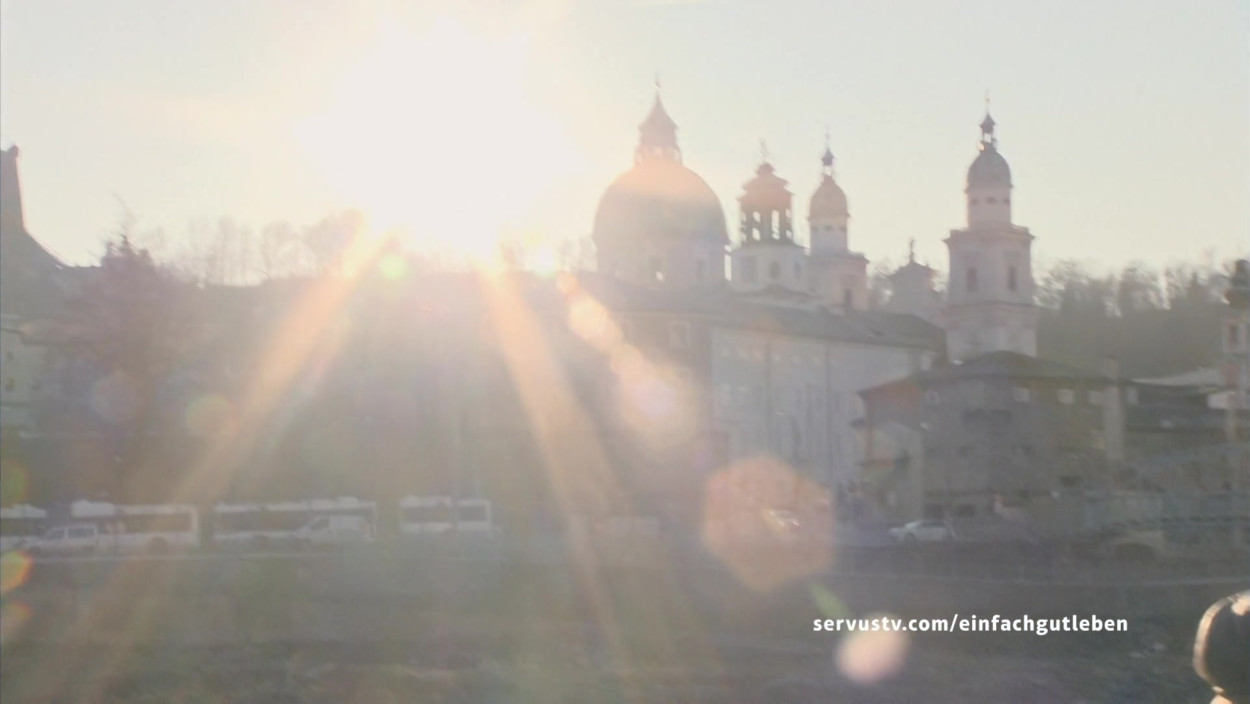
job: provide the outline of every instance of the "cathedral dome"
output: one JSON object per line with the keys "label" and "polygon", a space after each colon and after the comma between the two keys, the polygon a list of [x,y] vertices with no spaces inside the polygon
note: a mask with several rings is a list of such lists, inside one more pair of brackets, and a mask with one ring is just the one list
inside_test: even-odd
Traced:
{"label": "cathedral dome", "polygon": [[668,240],[689,240],[728,243],[725,215],[717,196],[702,178],[677,160],[656,158],[640,160],[611,184],[600,200],[594,222],[594,239],[597,243],[606,242],[632,243],[641,238]]}
{"label": "cathedral dome", "polygon": [[968,188],[989,187],[1012,187],[1010,169],[1006,160],[993,146],[987,146],[978,155],[968,170],[967,179]]}
{"label": "cathedral dome", "polygon": [[831,176],[826,175],[811,197],[809,205],[809,218],[814,219],[843,216],[848,215],[848,207],[846,195]]}

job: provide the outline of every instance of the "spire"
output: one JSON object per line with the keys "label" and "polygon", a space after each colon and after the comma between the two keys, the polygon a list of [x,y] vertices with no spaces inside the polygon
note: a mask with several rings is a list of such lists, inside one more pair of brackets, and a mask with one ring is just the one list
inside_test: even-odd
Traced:
{"label": "spire", "polygon": [[913,237],[909,242],[909,247],[908,264],[915,264],[915,240]]}
{"label": "spire", "polygon": [[990,100],[989,93],[987,90],[985,98],[985,117],[980,125],[981,133],[980,150],[996,148],[996,139],[994,135],[994,129],[996,124],[991,115],[990,108]]}
{"label": "spire", "polygon": [[821,158],[822,168],[822,175],[831,178],[834,176],[833,172],[834,156],[831,150],[830,141],[830,131],[828,125],[826,125],[825,132],[825,150]]}
{"label": "spire", "polygon": [[662,158],[680,162],[680,150],[677,145],[676,135],[677,125],[667,113],[662,102],[659,77],[657,72],[655,83],[655,96],[651,111],[639,128],[640,134],[639,145],[636,151],[636,161],[650,158]]}
{"label": "spire", "polygon": [[765,140],[761,138],[760,142],[760,146],[761,164],[767,164],[769,161],[769,152]]}

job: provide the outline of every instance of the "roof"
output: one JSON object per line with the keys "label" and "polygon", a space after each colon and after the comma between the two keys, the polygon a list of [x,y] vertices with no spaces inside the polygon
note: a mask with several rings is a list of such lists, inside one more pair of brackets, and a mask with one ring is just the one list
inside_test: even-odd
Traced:
{"label": "roof", "polygon": [[678,314],[701,318],[726,327],[775,332],[779,334],[864,344],[939,349],[944,338],[940,328],[914,315],[879,311],[834,312],[807,294],[776,288],[754,293],[735,292],[727,285],[720,282],[678,290],[645,288],[597,274],[581,274],[578,282],[588,293],[609,309],[618,312]]}
{"label": "roof", "polygon": [[1109,383],[1110,379],[1102,374],[1079,368],[1010,351],[997,351],[982,355],[962,364],[946,363],[904,378],[865,390],[864,394],[902,384],[913,384],[923,386],[941,382],[977,378],[1042,379],[1046,380],[1083,381]]}
{"label": "roof", "polygon": [[1225,384],[1224,376],[1219,369],[1211,367],[1202,367],[1165,377],[1150,378],[1138,380],[1144,383],[1165,386],[1187,386],[1223,388]]}
{"label": "roof", "polygon": [[28,232],[25,227],[18,168],[19,149],[14,146],[0,153],[0,304],[4,313],[25,317],[43,316],[55,312],[64,299],[62,272],[66,267]]}
{"label": "roof", "polygon": [[813,219],[825,217],[848,215],[848,209],[847,198],[844,192],[831,175],[826,174],[822,178],[821,182],[811,197],[809,203],[809,217]]}

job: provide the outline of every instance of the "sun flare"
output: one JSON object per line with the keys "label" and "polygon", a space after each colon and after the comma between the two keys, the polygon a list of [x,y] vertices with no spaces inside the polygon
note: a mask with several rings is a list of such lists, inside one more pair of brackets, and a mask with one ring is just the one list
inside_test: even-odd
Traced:
{"label": "sun flare", "polygon": [[527,42],[521,34],[499,39],[475,35],[454,21],[444,20],[423,37],[414,37],[390,26],[382,30],[369,52],[338,79],[328,110],[308,117],[296,126],[297,135],[333,188],[368,215],[373,231],[399,231],[412,249],[486,261],[496,256],[499,239],[510,235],[527,208],[559,178],[571,172],[575,156],[558,123],[538,108],[526,93],[524,75]]}

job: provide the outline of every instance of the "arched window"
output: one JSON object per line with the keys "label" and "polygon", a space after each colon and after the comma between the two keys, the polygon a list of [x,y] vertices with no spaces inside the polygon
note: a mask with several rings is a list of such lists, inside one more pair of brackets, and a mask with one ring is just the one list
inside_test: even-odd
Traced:
{"label": "arched window", "polygon": [[770,262],[769,271],[769,275],[771,280],[776,280],[780,279],[781,275],[781,268],[779,263],[775,261]]}
{"label": "arched window", "polygon": [[1010,265],[1008,268],[1008,277],[1007,286],[1009,291],[1014,292],[1018,290],[1017,269],[1015,265]]}
{"label": "arched window", "polygon": [[977,271],[975,267],[969,267],[966,271],[966,290],[971,293],[977,291],[978,282]]}

